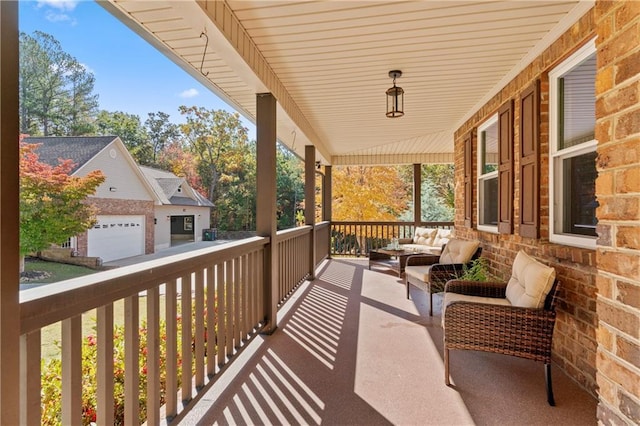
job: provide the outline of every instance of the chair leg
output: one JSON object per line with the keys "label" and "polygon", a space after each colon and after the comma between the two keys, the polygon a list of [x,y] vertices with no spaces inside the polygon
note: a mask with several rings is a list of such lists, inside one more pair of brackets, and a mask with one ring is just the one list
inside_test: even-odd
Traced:
{"label": "chair leg", "polygon": [[429,300],[430,298],[429,307],[429,316],[433,316],[433,293],[431,293],[430,288],[428,289],[429,293]]}
{"label": "chair leg", "polygon": [[551,368],[551,364],[549,363],[550,364],[545,364],[545,378],[547,394],[547,399],[550,406],[555,406],[555,402],[553,392],[552,385]]}
{"label": "chair leg", "polygon": [[410,299],[410,285],[408,279],[405,278],[406,284],[406,298],[409,299]]}
{"label": "chair leg", "polygon": [[449,365],[449,350],[445,346],[444,351],[444,359],[445,379],[445,385],[450,386]]}

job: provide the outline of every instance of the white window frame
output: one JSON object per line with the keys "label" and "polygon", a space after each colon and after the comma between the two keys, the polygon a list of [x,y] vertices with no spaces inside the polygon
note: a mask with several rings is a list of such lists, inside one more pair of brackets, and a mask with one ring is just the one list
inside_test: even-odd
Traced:
{"label": "white window frame", "polygon": [[484,208],[484,184],[483,186],[484,181],[492,179],[498,179],[498,169],[492,172],[486,173],[485,174],[481,173],[483,169],[483,154],[481,134],[492,125],[498,126],[498,114],[496,113],[478,127],[477,135],[478,135],[477,141],[478,145],[477,153],[477,205],[477,216],[478,220],[477,229],[481,231],[498,234],[498,226],[482,224],[482,219]]}
{"label": "white window frame", "polygon": [[563,203],[563,180],[558,177],[563,176],[563,161],[570,158],[596,151],[597,141],[593,140],[584,142],[564,149],[559,149],[558,132],[558,82],[559,78],[576,67],[590,56],[596,53],[595,38],[583,46],[564,62],[549,72],[549,143],[550,151],[549,184],[549,215],[549,240],[554,243],[591,249],[595,249],[597,237],[562,233]]}

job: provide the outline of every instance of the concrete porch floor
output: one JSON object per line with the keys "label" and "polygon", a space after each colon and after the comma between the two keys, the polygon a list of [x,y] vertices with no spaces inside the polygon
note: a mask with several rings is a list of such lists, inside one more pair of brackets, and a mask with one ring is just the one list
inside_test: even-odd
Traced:
{"label": "concrete porch floor", "polygon": [[202,398],[180,424],[274,424],[461,425],[523,425],[585,425],[596,424],[596,400],[556,367],[552,370],[556,407],[546,404],[543,364],[501,355],[466,351],[451,351],[452,387],[445,387],[440,319],[440,296],[435,296],[434,317],[428,317],[427,295],[412,287],[411,300],[406,300],[404,282],[392,273],[367,270],[366,260],[336,259],[324,262],[318,270],[317,280],[303,284],[279,312],[279,327],[273,335],[257,337]]}

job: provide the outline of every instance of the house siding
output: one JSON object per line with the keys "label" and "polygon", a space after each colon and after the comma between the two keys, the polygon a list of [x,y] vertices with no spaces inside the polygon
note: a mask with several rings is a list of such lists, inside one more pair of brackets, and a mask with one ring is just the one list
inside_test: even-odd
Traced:
{"label": "house siding", "polygon": [[113,142],[83,165],[75,174],[81,176],[83,176],[94,170],[101,170],[107,179],[97,188],[95,196],[98,198],[120,200],[148,200],[150,201],[154,199],[150,189],[144,185],[142,174],[134,171],[138,167],[133,161],[129,162],[126,156],[131,156],[120,142]]}
{"label": "house siding", "polygon": [[[154,205],[153,201],[129,200],[107,198],[89,197],[88,202],[96,206],[97,210],[97,215],[145,215],[145,254],[149,254],[154,253],[154,235],[155,231],[154,220]],[[88,233],[85,232],[77,236],[77,250],[80,256],[86,256],[88,252]]]}
{"label": "house siding", "polygon": [[[555,267],[561,284],[557,309],[558,313],[553,344],[553,357],[557,364],[593,395],[597,396],[596,371],[598,318],[596,312],[597,274],[595,250],[567,246],[549,242],[549,82],[547,72],[596,35],[595,14],[593,8],[530,64],[455,132],[455,148],[456,188],[464,187],[464,139],[471,131],[472,137],[472,180],[475,195],[477,188],[477,157],[478,143],[476,131],[477,126],[497,112],[501,105],[511,100],[517,100],[536,80],[540,80],[539,177],[540,195],[539,202],[540,210],[539,239],[520,236],[520,177],[518,172],[513,174],[513,229],[511,234],[500,234],[478,231],[474,225],[478,223],[477,200],[474,194],[471,227],[465,226],[463,191],[456,191],[456,236],[465,239],[479,240],[483,248],[483,256],[489,260],[491,272],[505,280],[509,277],[513,260],[519,250],[523,250],[546,264]],[[519,102],[515,102],[513,114],[513,152],[519,152],[521,112]],[[513,159],[513,170],[519,170],[521,156],[515,155]]]}
{"label": "house siding", "polygon": [[599,390],[598,421],[602,424],[640,424],[640,149],[640,2],[601,2],[596,3],[595,16],[598,32],[596,41],[598,66],[596,84],[596,132],[598,158],[596,164],[599,174],[595,191],[599,202],[597,213],[601,235],[597,248],[597,314],[599,319],[597,361],[597,382]]}

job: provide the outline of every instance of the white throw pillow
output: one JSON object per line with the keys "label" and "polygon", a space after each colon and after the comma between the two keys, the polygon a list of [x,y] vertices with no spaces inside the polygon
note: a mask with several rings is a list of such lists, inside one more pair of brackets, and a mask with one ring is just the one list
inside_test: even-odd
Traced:
{"label": "white throw pillow", "polygon": [[544,265],[533,258],[523,251],[519,251],[513,263],[512,271],[512,275],[506,287],[506,297],[510,302],[514,306],[529,308],[543,308],[546,297],[552,286],[556,276],[556,272],[554,268]]}
{"label": "white throw pillow", "polygon": [[414,234],[413,242],[417,244],[430,245],[437,232],[437,229],[431,228],[417,227]]}
{"label": "white throw pillow", "polygon": [[441,264],[457,264],[469,262],[479,246],[479,241],[469,241],[454,239],[450,239],[446,245],[440,257],[439,262]]}

